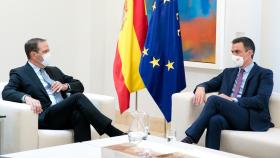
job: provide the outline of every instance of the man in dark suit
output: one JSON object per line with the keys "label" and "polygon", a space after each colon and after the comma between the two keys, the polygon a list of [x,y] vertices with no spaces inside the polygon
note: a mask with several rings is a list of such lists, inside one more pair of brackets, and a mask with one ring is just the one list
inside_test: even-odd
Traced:
{"label": "man in dark suit", "polygon": [[49,62],[50,56],[48,44],[46,40],[38,38],[32,38],[25,45],[25,50],[28,60],[28,62],[24,66],[17,68],[11,70],[9,83],[5,87],[2,93],[2,98],[9,101],[26,103],[31,106],[31,109],[37,114],[39,114],[39,129],[74,129],[74,141],[77,142],[89,140],[91,139],[90,124],[95,128],[100,135],[105,133],[110,136],[116,136],[121,135],[124,133],[111,125],[111,120],[105,116],[99,111],[95,107],[82,92],[85,90],[81,82],[70,76],[64,74],[61,70],[56,67],[49,67]]}
{"label": "man in dark suit", "polygon": [[[238,67],[232,68],[226,68],[222,73],[208,81],[198,85],[194,91],[195,95],[193,99],[193,104],[198,105],[205,103],[205,105],[201,113],[194,123],[185,131],[187,137],[182,140],[182,142],[189,143],[197,143],[206,128],[207,128],[206,141],[206,147],[219,150],[220,144],[221,130],[230,129],[230,130],[251,131],[265,131],[274,126],[271,120],[268,105],[273,87],[273,73],[271,70],[263,68],[253,62],[253,58],[255,50],[255,46],[252,40],[247,37],[242,37],[232,40],[232,59]],[[212,92],[218,92],[218,95],[211,96],[205,101],[205,93],[209,93]]]}

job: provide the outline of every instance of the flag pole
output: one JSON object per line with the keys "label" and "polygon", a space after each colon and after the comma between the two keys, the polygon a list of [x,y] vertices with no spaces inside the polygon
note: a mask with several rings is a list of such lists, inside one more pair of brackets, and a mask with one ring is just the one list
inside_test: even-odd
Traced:
{"label": "flag pole", "polygon": [[138,111],[138,91],[136,91],[135,98],[135,111]]}
{"label": "flag pole", "polygon": [[164,136],[166,139],[167,133],[167,121],[165,119],[164,128]]}

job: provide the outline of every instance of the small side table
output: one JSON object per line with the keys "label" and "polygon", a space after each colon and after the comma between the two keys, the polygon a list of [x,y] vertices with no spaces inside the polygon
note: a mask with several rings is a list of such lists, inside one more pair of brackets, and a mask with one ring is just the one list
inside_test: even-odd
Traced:
{"label": "small side table", "polygon": [[3,122],[6,117],[5,115],[0,114],[0,156],[2,153],[2,146],[1,145],[3,144],[2,139],[2,133],[3,129],[2,128]]}

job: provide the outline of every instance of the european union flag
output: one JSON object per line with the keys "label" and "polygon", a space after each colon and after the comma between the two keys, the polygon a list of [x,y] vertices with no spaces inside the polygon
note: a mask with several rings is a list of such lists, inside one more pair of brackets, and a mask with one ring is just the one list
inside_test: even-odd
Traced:
{"label": "european union flag", "polygon": [[185,78],[183,59],[182,45],[181,40],[178,9],[178,4],[177,0],[155,0],[152,7],[153,11],[149,24],[148,29],[148,33],[141,59],[140,68],[140,74],[145,85],[152,97],[159,107],[165,118],[169,123],[171,120],[171,100],[172,94],[178,92],[182,90],[186,87]]}

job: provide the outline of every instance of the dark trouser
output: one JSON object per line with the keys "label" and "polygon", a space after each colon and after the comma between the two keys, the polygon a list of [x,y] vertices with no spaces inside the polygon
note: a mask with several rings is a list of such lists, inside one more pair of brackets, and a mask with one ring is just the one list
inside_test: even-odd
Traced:
{"label": "dark trouser", "polygon": [[[65,99],[57,104],[50,107],[43,112],[45,116],[43,123],[45,127],[43,128],[52,129],[74,129],[74,141],[77,142],[89,140],[91,139],[90,123],[100,135],[104,134],[105,129],[110,125],[112,121],[101,113],[91,102],[84,94],[80,93],[76,93]],[[39,125],[40,127],[40,120]]]}
{"label": "dark trouser", "polygon": [[203,109],[201,113],[194,123],[187,129],[185,133],[194,140],[195,143],[197,143],[202,135],[205,129],[207,128],[206,141],[205,147],[219,150],[220,146],[221,131],[227,129],[236,130],[240,130],[245,131],[250,130],[249,119],[249,112],[247,109],[240,106],[236,103],[227,100],[218,96],[210,96],[207,100]]}

